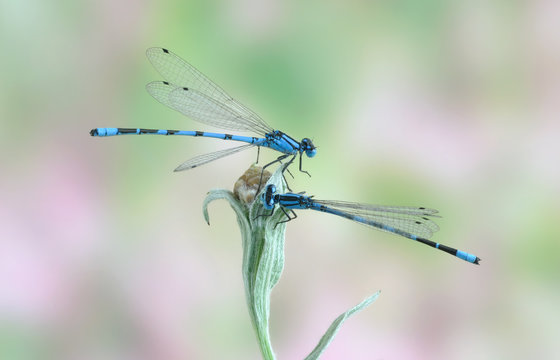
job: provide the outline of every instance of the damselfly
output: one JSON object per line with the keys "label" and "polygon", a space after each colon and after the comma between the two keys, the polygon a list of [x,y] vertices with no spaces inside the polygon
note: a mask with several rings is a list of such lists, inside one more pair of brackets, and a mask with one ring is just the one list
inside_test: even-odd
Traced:
{"label": "damselfly", "polygon": [[266,210],[272,211],[262,216],[268,216],[272,215],[277,204],[286,216],[286,220],[280,222],[286,222],[298,217],[293,209],[310,209],[332,214],[346,218],[376,229],[396,234],[440,250],[466,261],[478,265],[480,260],[477,256],[427,239],[440,228],[429,218],[438,217],[437,210],[420,207],[406,207],[371,205],[340,201],[318,200],[310,196],[306,196],[301,193],[293,193],[277,194],[275,185],[268,184],[261,194],[261,201]]}
{"label": "damselfly", "polygon": [[291,156],[286,164],[291,164],[299,153],[299,170],[308,174],[302,167],[302,156],[304,152],[310,158],[316,155],[316,148],[309,138],[304,138],[299,142],[283,132],[272,128],[267,124],[255,113],[231,97],[220,87],[187,62],[167,49],[161,48],[149,48],[146,53],[149,60],[166,81],[153,81],[146,86],[148,92],[161,103],[199,122],[227,130],[252,132],[260,137],[253,137],[198,131],[169,130],[132,128],[95,128],[90,131],[90,135],[105,137],[110,136],[136,134],[176,135],[215,138],[242,142],[247,144],[241,146],[197,156],[179,165],[174,171],[187,170],[253,147],[266,147],[282,153],[276,160],[264,166],[263,169],[270,165],[283,160]]}

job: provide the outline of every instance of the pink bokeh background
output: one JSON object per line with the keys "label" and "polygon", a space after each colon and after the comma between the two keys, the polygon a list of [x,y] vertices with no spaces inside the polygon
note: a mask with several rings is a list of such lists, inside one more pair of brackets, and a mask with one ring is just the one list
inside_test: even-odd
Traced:
{"label": "pink bokeh background", "polygon": [[560,7],[555,1],[507,2],[403,2],[191,1],[86,1],[63,4],[30,0],[0,5],[0,28],[2,81],[0,85],[0,192],[0,359],[257,359],[261,358],[246,308],[241,273],[241,243],[234,215],[225,202],[210,204],[211,227],[205,224],[200,207],[208,189],[230,188],[256,157],[251,151],[180,174],[171,171],[189,157],[229,146],[213,140],[157,137],[90,138],[90,128],[108,126],[211,130],[160,105],[145,92],[143,84],[160,78],[143,55],[147,47],[164,45],[186,59],[273,125],[297,138],[308,136],[319,146],[317,157],[303,163],[313,178],[297,173],[290,186],[321,198],[399,205],[421,205],[439,209],[443,216],[435,240],[480,256],[479,268],[420,245],[322,214],[302,212],[287,228],[285,273],[272,293],[271,336],[278,359],[302,359],[312,350],[333,319],[377,290],[383,290],[376,303],[346,322],[321,359],[550,359],[560,357],[557,341],[560,319],[559,259],[560,160]]}

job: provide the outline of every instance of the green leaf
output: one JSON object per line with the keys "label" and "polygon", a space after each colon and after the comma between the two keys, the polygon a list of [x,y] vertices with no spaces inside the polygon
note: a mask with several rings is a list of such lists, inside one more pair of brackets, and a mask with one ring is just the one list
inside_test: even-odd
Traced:
{"label": "green leaf", "polygon": [[319,343],[309,355],[304,360],[313,360],[318,359],[331,342],[341,326],[349,317],[365,308],[375,301],[381,292],[379,291],[367,298],[359,304],[345,312],[335,319],[331,325],[321,339]]}
{"label": "green leaf", "polygon": [[[263,358],[267,360],[275,359],[269,333],[270,293],[280,278],[284,265],[284,247],[286,223],[278,223],[286,218],[283,212],[277,209],[272,216],[258,216],[266,213],[259,198],[255,196],[258,188],[261,192],[267,184],[274,184],[279,193],[284,193],[286,188],[281,165],[273,175],[265,171],[263,178],[262,168],[253,165],[238,181],[235,185],[235,194],[228,190],[219,189],[210,191],[203,203],[203,214],[205,219],[209,224],[208,203],[218,199],[226,199],[236,214],[242,238],[243,256],[242,272],[245,288],[246,298],[252,323],[256,333]],[[355,313],[365,308],[378,297],[379,291],[356,306],[341,315],[334,321],[313,351],[306,359],[317,359],[331,342],[344,321]],[[259,187],[261,180],[267,183]]]}
{"label": "green leaf", "polygon": [[[242,237],[243,255],[242,275],[244,279],[246,298],[252,323],[255,330],[264,359],[275,359],[270,339],[269,330],[270,298],[271,291],[278,281],[282,272],[284,264],[284,243],[286,223],[276,224],[283,219],[284,214],[280,211],[276,211],[272,216],[257,216],[266,213],[260,201],[254,201],[248,204],[240,200],[243,196],[237,196],[227,190],[210,190],[203,204],[203,216],[209,222],[207,207],[210,202],[219,199],[227,200],[236,214]],[[278,171],[268,180],[267,184],[274,184],[280,192],[285,192],[285,185],[280,167]],[[254,171],[261,168],[253,167],[247,171]]]}

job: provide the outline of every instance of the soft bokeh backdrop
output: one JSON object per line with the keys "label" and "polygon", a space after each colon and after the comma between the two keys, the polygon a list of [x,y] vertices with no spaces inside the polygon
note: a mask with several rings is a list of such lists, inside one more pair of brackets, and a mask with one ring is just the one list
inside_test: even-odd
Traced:
{"label": "soft bokeh backdrop", "polygon": [[[189,61],[273,125],[297,138],[311,137],[319,147],[317,158],[303,162],[312,178],[296,172],[291,187],[323,198],[398,205],[420,205],[437,208],[443,215],[435,240],[479,255],[483,264],[476,267],[424,246],[324,214],[303,212],[287,228],[285,272],[272,296],[271,332],[278,359],[300,359],[310,352],[334,318],[380,288],[380,300],[345,324],[322,358],[327,359],[559,359],[560,289],[560,163],[560,3],[553,1],[281,1],[277,0],[169,1],[0,1],[1,80],[0,85],[0,192],[0,359],[260,359],[260,355],[246,309],[241,274],[240,237],[233,213],[225,202],[211,204],[211,227],[202,218],[201,203],[209,188],[229,188],[257,157],[253,150],[183,173],[171,173],[176,165],[192,156],[229,146],[211,139],[156,137],[90,138],[90,128],[108,126],[211,130],[160,105],[145,92],[143,84],[160,78],[143,55],[146,47],[165,46]],[[274,158],[267,150],[263,161]]]}

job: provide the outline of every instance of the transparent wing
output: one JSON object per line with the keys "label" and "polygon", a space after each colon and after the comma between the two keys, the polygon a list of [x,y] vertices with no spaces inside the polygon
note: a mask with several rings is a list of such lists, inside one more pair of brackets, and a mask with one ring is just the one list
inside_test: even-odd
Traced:
{"label": "transparent wing", "polygon": [[224,90],[204,75],[193,66],[170,51],[162,48],[149,48],[146,52],[147,57],[157,71],[162,75],[165,80],[174,84],[179,87],[187,87],[195,89],[223,103],[233,99]]}
{"label": "transparent wing", "polygon": [[253,131],[257,128],[266,133],[274,130],[267,124],[254,112],[234,99],[229,95],[220,87],[187,62],[168,50],[161,48],[149,48],[146,53],[149,60],[160,74],[170,83],[175,87],[193,89],[205,95],[226,107],[230,108],[241,118],[245,119],[255,126],[249,130]]}
{"label": "transparent wing", "polygon": [[174,107],[170,100],[170,95],[172,91],[178,88],[178,87],[168,82],[156,81],[146,84],[146,89],[150,95],[154,98],[159,102],[172,109],[180,111]]}
{"label": "transparent wing", "polygon": [[260,124],[243,117],[233,109],[193,89],[179,87],[171,83],[159,81],[154,81],[145,86],[150,95],[159,102],[197,121],[224,129],[238,131],[251,131],[263,136],[267,133],[274,130],[265,128]]}
{"label": "transparent wing", "polygon": [[317,203],[327,205],[341,209],[345,209],[366,212],[373,212],[391,213],[412,215],[421,216],[441,217],[438,215],[438,210],[422,207],[391,206],[364,204],[352,202],[331,200],[318,200],[312,199]]}
{"label": "transparent wing", "polygon": [[237,147],[231,148],[197,156],[186,161],[180,165],[174,170],[175,172],[187,170],[200,166],[213,161],[227,156],[247,149],[256,146],[253,144],[248,144]]}
{"label": "transparent wing", "polygon": [[146,85],[147,91],[159,102],[197,121],[224,129],[239,131],[251,131],[264,136],[269,130],[264,128],[248,119],[242,117],[231,108],[193,89],[178,87],[171,83],[159,81],[155,81]]}
{"label": "transparent wing", "polygon": [[225,129],[237,131],[251,131],[262,136],[273,130],[263,127],[262,125],[242,116],[234,109],[209,97],[202,93],[192,89],[186,88],[175,88],[169,95],[169,101],[172,107],[183,114],[193,119],[203,123]]}
{"label": "transparent wing", "polygon": [[[440,217],[437,210],[420,207],[406,207],[392,206],[372,205],[340,201],[320,200],[314,200],[314,202],[364,219],[380,225],[387,225],[399,230],[418,236],[426,238],[430,238],[433,234],[439,230],[439,226],[429,218]],[[362,224],[384,231],[385,231],[377,225],[365,223]]]}

